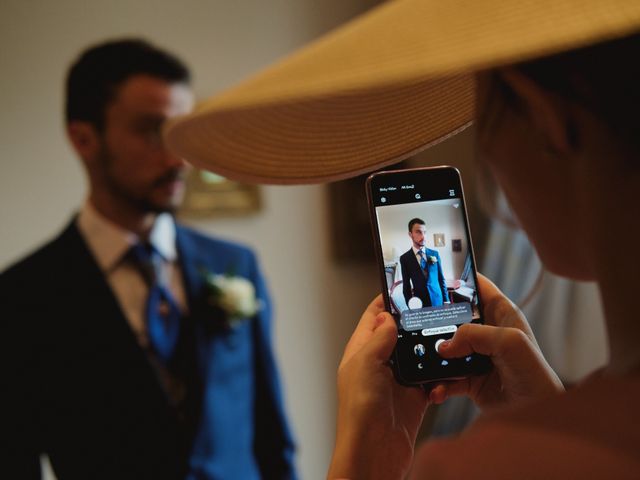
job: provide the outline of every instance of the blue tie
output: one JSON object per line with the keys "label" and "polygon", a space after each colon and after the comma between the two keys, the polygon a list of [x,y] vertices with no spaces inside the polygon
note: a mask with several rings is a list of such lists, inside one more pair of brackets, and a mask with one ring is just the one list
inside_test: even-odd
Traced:
{"label": "blue tie", "polygon": [[426,270],[427,266],[427,263],[424,252],[420,249],[418,252],[420,257],[420,266],[422,270]]}
{"label": "blue tie", "polygon": [[147,331],[150,344],[153,350],[162,362],[167,365],[171,359],[176,348],[179,336],[181,312],[170,293],[162,272],[163,260],[160,254],[150,245],[135,244],[131,249],[131,254],[138,265],[149,288],[149,293],[146,306],[146,313]]}

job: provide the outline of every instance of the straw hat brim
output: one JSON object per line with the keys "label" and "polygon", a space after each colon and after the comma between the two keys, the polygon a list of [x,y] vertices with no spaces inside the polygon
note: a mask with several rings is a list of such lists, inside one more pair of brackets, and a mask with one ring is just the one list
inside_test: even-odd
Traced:
{"label": "straw hat brim", "polygon": [[628,0],[395,0],[382,5],[327,35],[238,86],[201,103],[192,114],[172,121],[165,130],[165,139],[170,149],[198,167],[214,171],[234,180],[253,183],[294,184],[322,182],[343,179],[397,162],[465,128],[474,118],[474,73],[480,70],[502,66],[632,34],[640,30],[640,1]]}

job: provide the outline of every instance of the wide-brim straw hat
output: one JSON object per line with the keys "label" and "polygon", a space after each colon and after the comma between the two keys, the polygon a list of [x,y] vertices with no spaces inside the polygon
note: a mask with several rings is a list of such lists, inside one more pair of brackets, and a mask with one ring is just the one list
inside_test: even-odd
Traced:
{"label": "wide-brim straw hat", "polygon": [[347,178],[400,161],[468,126],[474,117],[474,72],[510,64],[633,34],[640,29],[640,0],[395,0],[383,4],[328,34],[239,85],[200,104],[193,113],[170,123],[165,130],[165,138],[170,149],[197,166],[243,182],[279,184],[317,183]]}

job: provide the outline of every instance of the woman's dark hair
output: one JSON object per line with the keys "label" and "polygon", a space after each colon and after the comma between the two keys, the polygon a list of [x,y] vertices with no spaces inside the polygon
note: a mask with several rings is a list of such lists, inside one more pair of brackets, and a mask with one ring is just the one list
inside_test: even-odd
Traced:
{"label": "woman's dark hair", "polygon": [[[640,33],[631,36],[518,64],[514,68],[545,89],[582,106],[593,113],[617,135],[622,141],[636,149],[640,149],[640,121],[638,121],[638,111],[640,104]],[[504,81],[496,80],[504,102],[512,108],[520,108],[517,96]]]}
{"label": "woman's dark hair", "polygon": [[134,75],[145,74],[171,82],[180,82],[189,83],[190,75],[186,66],[176,57],[155,47],[144,40],[136,39],[123,39],[99,44],[83,52],[69,70],[66,83],[66,123],[76,120],[91,122],[100,132],[104,127],[104,119],[105,107],[113,98],[119,86]]}

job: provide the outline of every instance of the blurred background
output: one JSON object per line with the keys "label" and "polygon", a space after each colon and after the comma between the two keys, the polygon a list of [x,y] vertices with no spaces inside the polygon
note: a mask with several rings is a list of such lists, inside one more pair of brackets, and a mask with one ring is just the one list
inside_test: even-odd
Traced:
{"label": "blurred background", "polygon": [[[191,67],[196,95],[201,99],[218,92],[378,2],[371,0],[228,0],[137,1],[111,0],[107,2],[4,0],[0,3],[0,57],[2,64],[0,83],[0,145],[2,150],[0,184],[0,270],[59,232],[85,199],[86,191],[82,170],[65,137],[63,119],[63,81],[69,64],[86,46],[112,37],[141,36],[175,53]],[[275,339],[290,419],[299,446],[298,465],[303,479],[324,477],[333,446],[335,409],[335,372],[344,346],[363,309],[381,288],[371,249],[371,234],[364,202],[362,178],[329,186],[260,187],[260,207],[242,215],[185,217],[184,221],[213,235],[243,242],[258,251],[276,307]],[[572,284],[546,274],[539,284],[539,294],[529,307],[533,322],[537,324],[543,347],[568,383],[601,364],[607,355],[596,293],[592,286]],[[473,130],[469,130],[409,162],[416,165],[451,164],[462,169],[479,265],[515,297],[525,296],[538,277],[540,265],[521,232],[486,219],[476,202],[476,172],[473,161]],[[468,415],[457,410],[440,418],[440,432],[452,432]]]}

